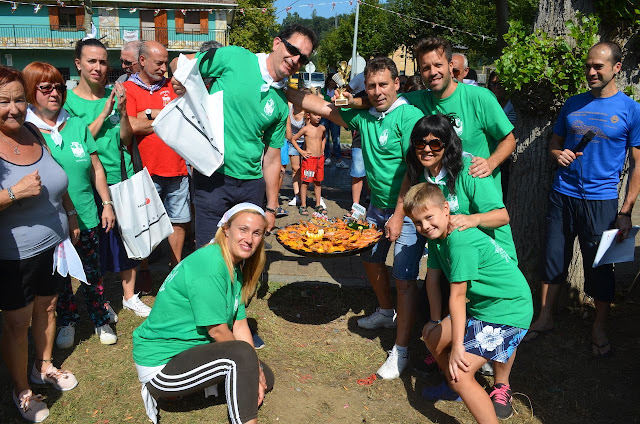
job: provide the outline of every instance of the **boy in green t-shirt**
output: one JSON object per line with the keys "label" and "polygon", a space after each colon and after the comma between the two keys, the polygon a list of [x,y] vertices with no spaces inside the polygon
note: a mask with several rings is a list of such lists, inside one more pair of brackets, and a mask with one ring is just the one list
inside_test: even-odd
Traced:
{"label": "boy in green t-shirt", "polygon": [[[406,194],[403,207],[405,212],[413,221],[418,232],[433,241],[428,262],[429,272],[426,279],[426,283],[430,306],[430,320],[423,329],[423,340],[443,371],[448,377],[450,386],[462,399],[478,422],[497,422],[497,417],[508,418],[512,413],[509,374],[514,361],[517,347],[527,331],[533,315],[531,293],[527,282],[515,263],[500,245],[477,228],[462,230],[452,229],[450,221],[450,208],[442,192],[436,185],[422,183],[412,187]],[[490,359],[495,363],[495,384],[490,397],[474,378],[475,372]],[[452,283],[449,304],[450,315],[441,320],[441,295],[439,284],[441,272]],[[447,389],[440,386],[435,389],[425,389],[423,396],[433,398],[437,391],[440,396]]]}

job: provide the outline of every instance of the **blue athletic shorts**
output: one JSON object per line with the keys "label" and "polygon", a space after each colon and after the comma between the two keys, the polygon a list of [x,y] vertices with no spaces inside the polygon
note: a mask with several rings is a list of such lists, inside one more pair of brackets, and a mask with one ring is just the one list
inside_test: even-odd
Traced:
{"label": "blue athletic shorts", "polygon": [[168,216],[171,222],[177,224],[187,223],[191,221],[190,203],[189,176],[162,177],[154,175],[152,178],[156,189],[162,201]]}
{"label": "blue athletic shorts", "polygon": [[464,342],[465,351],[478,356],[491,360],[503,363],[507,362],[526,334],[528,330],[511,326],[486,322],[470,317],[467,320]]}
{"label": "blue athletic shorts", "polygon": [[281,156],[281,165],[284,166],[288,165],[290,163],[288,151],[288,143],[285,139],[285,144],[280,148]]}
{"label": "blue athletic shorts", "polygon": [[[426,243],[426,239],[423,235],[418,234],[412,221],[406,216],[403,221],[403,227],[401,233],[394,246],[393,277],[400,280],[412,281],[418,279],[420,260]],[[383,236],[369,252],[362,253],[361,257],[363,261],[371,263],[385,263],[388,252],[391,246],[391,242]],[[366,218],[367,222],[375,224],[378,228],[384,231],[385,224],[394,212],[394,209],[381,209],[371,205],[368,210]]]}
{"label": "blue athletic shorts", "polygon": [[350,176],[354,178],[360,178],[365,177],[366,174],[365,169],[363,157],[361,148],[352,148],[351,153],[351,159]]}

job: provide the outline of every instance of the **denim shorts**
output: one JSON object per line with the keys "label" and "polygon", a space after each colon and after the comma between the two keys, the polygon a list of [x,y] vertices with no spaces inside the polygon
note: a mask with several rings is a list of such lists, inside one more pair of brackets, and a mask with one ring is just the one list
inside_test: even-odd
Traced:
{"label": "denim shorts", "polygon": [[[426,242],[426,238],[417,232],[413,223],[407,216],[403,221],[403,227],[401,233],[394,246],[393,277],[399,280],[411,281],[418,279],[420,261]],[[363,261],[371,263],[384,263],[392,243],[383,236],[369,252],[362,253],[361,257]],[[392,215],[395,209],[381,209],[371,205],[368,210],[366,218],[367,222],[375,224],[379,229],[384,230],[385,224]]]}
{"label": "denim shorts", "polygon": [[360,178],[365,177],[366,174],[365,169],[363,157],[361,148],[352,148],[351,153],[351,159],[350,176],[354,178]]}
{"label": "denim shorts", "polygon": [[[288,149],[288,155],[291,156],[300,156],[299,152],[294,148],[293,144],[289,141],[287,141]],[[298,146],[302,149],[304,149],[304,141],[302,142],[298,142]]]}
{"label": "denim shorts", "polygon": [[288,152],[288,143],[286,140],[285,143],[280,149],[281,155],[281,165],[284,166],[288,165],[290,162]]}
{"label": "denim shorts", "polygon": [[466,325],[466,333],[464,337],[464,343],[465,351],[483,358],[503,363],[507,362],[526,334],[528,330],[507,325],[495,324],[479,320],[473,317],[468,317]]}
{"label": "denim shorts", "polygon": [[188,176],[163,177],[154,175],[152,178],[156,189],[163,203],[169,218],[172,223],[179,224],[191,222],[189,180]]}

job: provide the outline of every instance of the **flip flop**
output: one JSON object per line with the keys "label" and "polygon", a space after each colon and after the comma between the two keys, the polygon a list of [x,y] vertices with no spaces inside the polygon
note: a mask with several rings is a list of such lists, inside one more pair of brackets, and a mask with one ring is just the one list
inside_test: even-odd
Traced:
{"label": "flip flop", "polygon": [[[594,358],[606,358],[610,357],[614,355],[614,350],[612,346],[610,345],[609,341],[605,341],[605,342],[599,345],[594,342],[590,343],[592,344],[592,354]],[[605,348],[609,346],[609,351],[602,353],[601,350]],[[593,348],[595,348],[596,349],[598,353],[596,354],[593,353]]]}
{"label": "flip flop", "polygon": [[525,343],[532,342],[543,336],[544,336],[553,331],[553,328],[546,330],[529,330],[528,332],[523,339],[524,340],[521,341]]}

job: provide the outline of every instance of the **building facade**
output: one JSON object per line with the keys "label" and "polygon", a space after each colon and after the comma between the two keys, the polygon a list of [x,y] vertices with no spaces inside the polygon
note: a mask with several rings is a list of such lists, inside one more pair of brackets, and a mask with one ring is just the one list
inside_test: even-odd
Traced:
{"label": "building facade", "polygon": [[[92,20],[95,37],[107,46],[110,69],[109,80],[113,81],[122,73],[119,58],[120,49],[124,43],[134,40],[155,40],[166,46],[170,53],[170,59],[182,52],[196,52],[204,41],[215,40],[228,46],[229,30],[237,3],[233,0],[204,0],[192,1],[164,0],[152,3],[139,1],[92,1],[93,16]],[[66,79],[77,79],[78,75],[74,63],[74,47],[76,42],[85,36],[85,9],[78,1],[52,3],[39,2],[31,4],[17,3],[0,3],[0,64],[20,69],[33,61],[42,61],[50,63],[58,68]]]}

